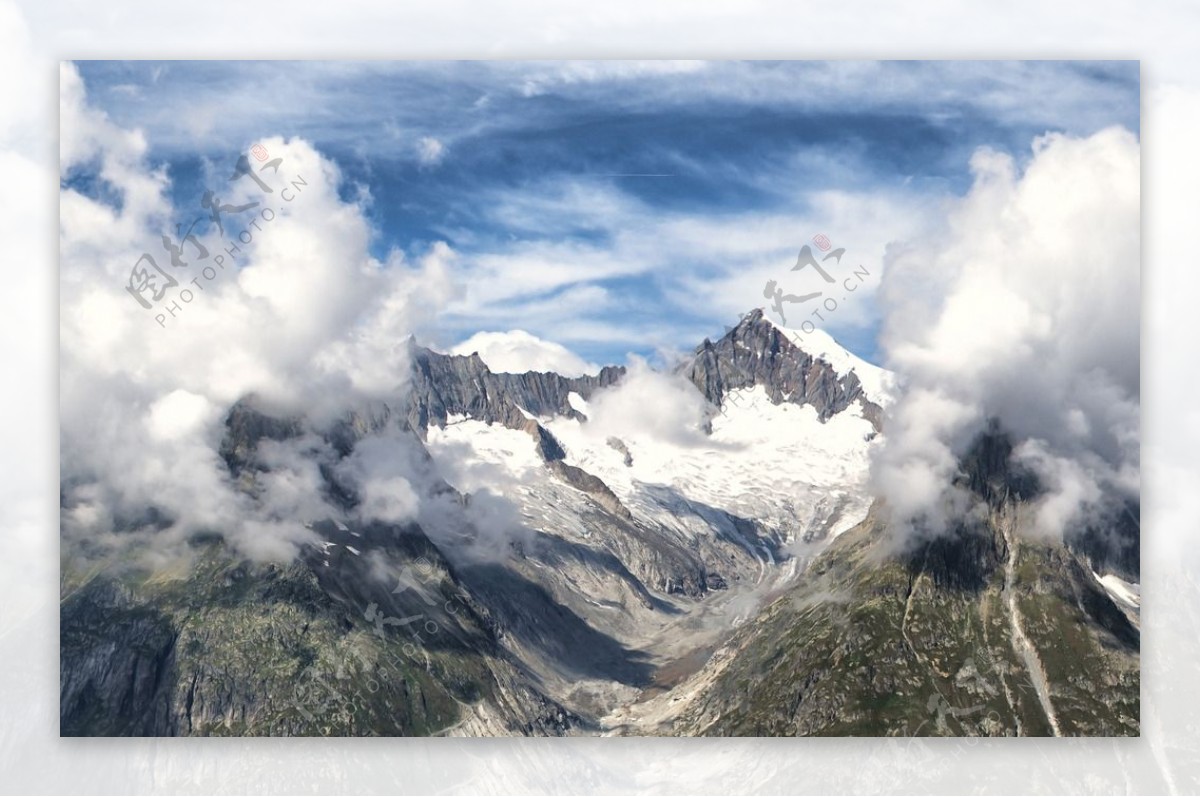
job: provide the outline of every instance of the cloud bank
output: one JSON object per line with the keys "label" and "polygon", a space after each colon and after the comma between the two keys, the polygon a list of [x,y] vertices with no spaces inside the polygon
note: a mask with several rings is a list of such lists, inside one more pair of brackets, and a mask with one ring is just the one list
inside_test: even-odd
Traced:
{"label": "cloud bank", "polygon": [[951,485],[963,454],[993,420],[1015,441],[1015,458],[1037,474],[1044,490],[1028,531],[1056,537],[1103,512],[1106,499],[1137,500],[1140,480],[1140,363],[1139,142],[1131,132],[1111,127],[1086,138],[1052,134],[1035,139],[1027,164],[983,148],[970,160],[974,183],[965,197],[946,208],[946,222],[917,242],[893,251],[880,292],[886,314],[883,337],[889,364],[904,379],[904,390],[885,427],[887,441],[873,464],[873,480],[899,522],[937,532],[967,497]]}
{"label": "cloud bank", "polygon": [[563,376],[572,377],[598,373],[600,366],[586,361],[560,344],[539,338],[523,330],[513,330],[506,332],[479,332],[454,347],[450,352],[457,355],[478,354],[491,371],[501,373],[523,373],[528,371],[555,372]]}
{"label": "cloud bank", "polygon": [[624,377],[616,384],[596,391],[588,403],[586,429],[591,434],[604,438],[653,440],[679,446],[695,446],[712,445],[704,430],[709,420],[712,409],[695,385],[678,373],[657,371],[638,358],[633,358]]}
{"label": "cloud bank", "polygon": [[[258,475],[251,491],[234,484],[219,451],[229,405],[250,394],[285,413],[303,414],[319,427],[356,408],[402,396],[407,365],[405,341],[454,293],[448,269],[455,256],[447,245],[435,242],[413,263],[394,250],[382,261],[371,256],[372,231],[362,203],[342,198],[345,182],[337,166],[304,140],[266,136],[258,141],[232,141],[226,161],[205,163],[206,179],[216,195],[205,207],[198,196],[172,201],[172,174],[148,160],[143,134],[121,128],[91,106],[74,65],[61,70],[61,462],[64,540],[103,548],[106,542],[154,540],[143,549],[151,555],[167,555],[198,531],[221,533],[246,556],[287,559],[311,534],[304,524],[342,513],[325,499],[319,464],[337,458],[324,441],[312,434],[260,446],[259,456],[269,470]],[[360,468],[371,447],[346,465],[346,476],[361,493],[360,513],[391,522],[415,516],[413,489],[395,467],[374,472]],[[250,172],[238,177],[237,158],[257,144]],[[133,292],[138,268],[155,279],[152,289]],[[224,212],[221,226],[205,215],[214,205]]]}

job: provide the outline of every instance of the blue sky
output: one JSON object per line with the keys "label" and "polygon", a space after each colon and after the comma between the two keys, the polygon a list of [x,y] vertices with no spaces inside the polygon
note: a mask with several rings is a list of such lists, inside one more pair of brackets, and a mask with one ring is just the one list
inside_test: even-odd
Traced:
{"label": "blue sky", "polygon": [[[981,146],[1028,159],[1033,138],[1053,130],[1082,136],[1114,124],[1139,131],[1139,66],[1134,62],[78,62],[91,102],[121,126],[143,130],[151,162],[166,166],[178,204],[193,203],[210,171],[267,135],[302,136],[340,166],[345,200],[362,202],[376,231],[375,254],[382,260],[396,248],[413,261],[440,241],[451,246],[464,294],[427,334],[444,347],[480,331],[528,330],[599,364],[687,349],[736,320],[737,312],[761,305],[765,278],[778,278],[786,289],[805,290],[789,270],[799,248],[820,232],[848,251],[846,265],[863,265],[877,285],[889,243],[914,240],[944,202],[970,188],[969,158]],[[878,315],[870,284],[823,323],[828,332],[865,358],[877,360]]]}

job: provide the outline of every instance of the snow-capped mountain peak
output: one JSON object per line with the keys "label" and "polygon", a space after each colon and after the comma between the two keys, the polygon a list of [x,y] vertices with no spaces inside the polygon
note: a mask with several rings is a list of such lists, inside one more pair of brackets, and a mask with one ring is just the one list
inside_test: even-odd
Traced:
{"label": "snow-capped mountain peak", "polygon": [[853,372],[857,377],[867,398],[882,407],[887,406],[892,400],[895,388],[895,376],[893,372],[862,359],[845,348],[823,329],[816,327],[810,330],[788,327],[772,319],[767,312],[760,308],[753,311],[747,318],[755,316],[776,329],[794,345],[814,357],[826,361],[843,377]]}

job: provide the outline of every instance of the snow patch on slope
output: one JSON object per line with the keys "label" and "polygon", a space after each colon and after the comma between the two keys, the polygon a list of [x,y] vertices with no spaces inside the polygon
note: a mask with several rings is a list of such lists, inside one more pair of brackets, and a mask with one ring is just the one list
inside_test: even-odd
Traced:
{"label": "snow patch on slope", "polygon": [[[730,539],[743,539],[743,532],[727,515],[756,522],[763,533],[784,548],[803,540],[831,539],[865,519],[871,500],[867,487],[869,452],[876,443],[873,427],[857,403],[822,424],[812,406],[772,403],[764,388],[758,386],[729,393],[724,413],[713,417],[711,436],[692,439],[665,439],[644,433],[621,437],[633,463],[627,466],[624,452],[609,444],[608,431],[590,422],[559,417],[542,421],[567,450],[566,461],[602,479],[639,521],[683,542],[720,533]],[[429,427],[427,446],[445,480],[467,494],[485,490],[505,495],[517,505],[528,527],[568,536],[588,536],[588,529],[578,520],[589,509],[589,497],[552,476],[540,458],[529,434],[469,418],[443,427]],[[745,539],[743,547],[766,568],[775,563],[771,553]],[[572,405],[585,415],[590,406],[581,398]]]}
{"label": "snow patch on slope", "polygon": [[590,415],[589,404],[579,393],[573,391],[568,393],[568,403],[570,407],[586,417]]}
{"label": "snow patch on slope", "polygon": [[759,522],[782,542],[828,533],[830,538],[863,520],[871,502],[865,479],[874,429],[856,404],[822,424],[812,406],[772,403],[764,388],[757,386],[731,392],[726,398],[724,413],[713,418],[711,436],[698,442],[676,442],[644,436],[621,438],[633,460],[626,466],[624,454],[608,444],[606,431],[565,417],[552,419],[546,425],[567,449],[567,461],[601,478],[637,517],[686,533],[695,533],[681,507],[702,513],[705,506]]}
{"label": "snow patch on slope", "polygon": [[1110,597],[1119,607],[1137,612],[1140,611],[1140,585],[1126,581],[1113,574],[1106,574],[1102,576],[1093,571],[1093,576],[1105,590]]}
{"label": "snow patch on slope", "polygon": [[516,507],[526,527],[567,537],[587,537],[589,532],[580,520],[588,508],[588,499],[580,492],[553,477],[538,454],[535,441],[528,433],[473,419],[467,419],[443,428],[429,426],[426,446],[441,476],[459,492],[474,494],[486,492],[502,495]]}

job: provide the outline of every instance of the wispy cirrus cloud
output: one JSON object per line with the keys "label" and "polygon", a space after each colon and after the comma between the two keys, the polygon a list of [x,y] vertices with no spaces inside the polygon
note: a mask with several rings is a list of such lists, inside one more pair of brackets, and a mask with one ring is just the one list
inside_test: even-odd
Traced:
{"label": "wispy cirrus cloud", "polygon": [[[163,164],[177,193],[198,184],[214,151],[236,149],[266,132],[303,136],[341,169],[343,199],[363,198],[371,250],[382,261],[395,249],[416,260],[441,241],[455,250],[454,275],[462,289],[445,314],[437,343],[448,346],[482,330],[520,329],[578,347],[585,358],[604,363],[695,344],[702,335],[715,334],[737,313],[762,304],[767,279],[785,280],[797,250],[815,233],[825,233],[874,276],[881,276],[887,247],[926,226],[921,220],[970,188],[970,155],[982,145],[1026,159],[1030,140],[1050,130],[1085,135],[1112,124],[1138,128],[1138,69],[1131,62],[924,62],[550,61],[543,62],[147,63],[90,62],[80,66],[96,105],[123,128],[143,131],[149,160]],[[873,279],[825,328],[870,358],[874,354],[877,323]]]}

